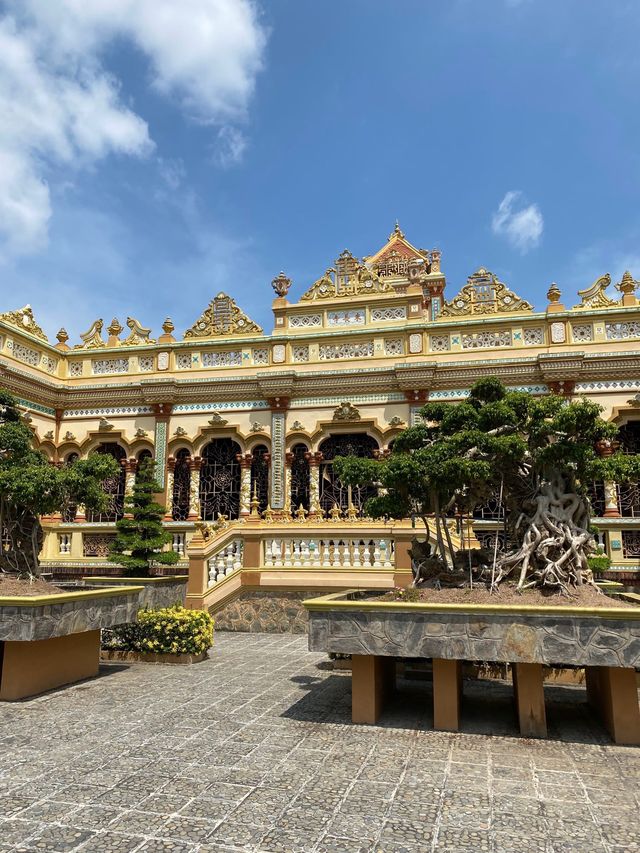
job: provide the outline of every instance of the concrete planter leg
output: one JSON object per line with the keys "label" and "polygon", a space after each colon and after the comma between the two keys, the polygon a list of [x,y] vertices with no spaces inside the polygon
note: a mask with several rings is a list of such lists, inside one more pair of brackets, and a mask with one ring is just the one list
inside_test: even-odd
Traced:
{"label": "concrete planter leg", "polygon": [[0,700],[18,700],[97,675],[99,670],[100,630],[94,630],[36,641],[6,641],[1,643]]}
{"label": "concrete planter leg", "polygon": [[638,699],[636,674],[633,668],[611,667],[586,667],[587,698],[589,703],[599,715],[613,740],[616,744],[640,745],[640,711]]}
{"label": "concrete planter leg", "polygon": [[512,668],[514,689],[520,733],[524,736],[546,738],[547,732],[543,679],[543,669],[541,664],[533,663],[513,663]]}
{"label": "concrete planter leg", "polygon": [[462,689],[462,661],[458,660],[438,659],[434,658],[432,662],[433,668],[433,696],[434,730],[455,731],[459,730],[460,724]]}
{"label": "concrete planter leg", "polygon": [[352,722],[362,724],[376,724],[382,712],[385,696],[391,692],[395,685],[395,659],[371,655],[354,655],[352,657]]}

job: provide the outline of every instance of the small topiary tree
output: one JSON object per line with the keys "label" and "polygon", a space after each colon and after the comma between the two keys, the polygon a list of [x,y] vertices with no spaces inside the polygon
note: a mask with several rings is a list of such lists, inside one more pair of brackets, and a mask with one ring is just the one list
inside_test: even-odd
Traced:
{"label": "small topiary tree", "polygon": [[605,446],[611,450],[618,428],[600,417],[602,407],[586,399],[570,402],[554,393],[540,398],[508,389],[495,377],[475,383],[467,400],[457,404],[428,403],[420,410],[424,423],[404,431],[395,441],[390,459],[382,461],[342,458],[333,463],[337,474],[346,483],[380,483],[389,493],[368,502],[366,510],[375,516],[405,517],[417,513],[424,518],[429,536],[429,515],[434,519],[437,557],[445,564],[452,551],[450,538],[446,550],[444,540],[448,534],[446,514],[454,510],[470,512],[498,490],[503,494],[509,538],[517,545],[491,565],[491,582],[494,586],[507,576],[516,575],[518,589],[534,586],[567,589],[594,580],[588,558],[598,550],[590,526],[591,509],[586,485],[595,480],[626,481],[640,479],[640,456],[613,452],[606,457],[597,451]]}
{"label": "small topiary tree", "polygon": [[113,458],[99,454],[93,454],[68,466],[58,467],[50,463],[46,456],[33,448],[33,431],[23,420],[14,397],[5,391],[0,391],[0,528],[2,539],[0,550],[0,571],[26,577],[36,577],[40,575],[39,556],[42,544],[42,532],[40,516],[62,511],[71,504],[83,504],[86,508],[99,511],[105,509],[108,501],[101,484],[104,480],[117,474],[118,466]]}
{"label": "small topiary tree", "polygon": [[140,461],[132,494],[125,498],[125,516],[116,523],[117,535],[111,546],[109,560],[124,567],[126,576],[149,576],[151,565],[175,565],[180,556],[172,550],[166,551],[162,550],[165,545],[172,541],[172,534],[163,528],[162,521],[166,509],[154,500],[154,495],[162,490],[155,479],[155,464],[151,458]]}

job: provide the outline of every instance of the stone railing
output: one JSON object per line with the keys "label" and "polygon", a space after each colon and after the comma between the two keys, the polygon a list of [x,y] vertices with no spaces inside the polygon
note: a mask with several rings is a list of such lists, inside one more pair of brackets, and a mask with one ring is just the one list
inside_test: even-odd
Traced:
{"label": "stone railing", "polygon": [[336,568],[394,568],[394,544],[391,539],[377,538],[343,538],[337,537],[329,539],[293,537],[267,539],[263,543],[263,567],[268,568],[307,567]]}
{"label": "stone railing", "polygon": [[208,586],[211,587],[224,578],[241,568],[243,564],[244,541],[240,538],[236,538],[223,545],[209,557],[208,563],[209,569],[209,576]]}

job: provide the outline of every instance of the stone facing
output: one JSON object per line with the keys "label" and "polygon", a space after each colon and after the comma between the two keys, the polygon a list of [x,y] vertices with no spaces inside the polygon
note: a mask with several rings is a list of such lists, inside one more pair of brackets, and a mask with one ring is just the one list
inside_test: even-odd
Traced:
{"label": "stone facing", "polygon": [[441,612],[362,610],[310,610],[309,650],[355,654],[510,662],[526,662],[599,666],[640,667],[640,619],[573,615],[547,615],[512,613],[501,615],[473,612]]}
{"label": "stone facing", "polygon": [[0,641],[31,641],[40,640],[93,630],[136,621],[139,605],[137,591],[127,594],[123,594],[106,597],[69,600],[59,603],[35,605],[0,605]]}
{"label": "stone facing", "polygon": [[308,617],[302,602],[309,596],[309,592],[281,592],[253,591],[244,593],[214,613],[215,625],[216,630],[242,632],[261,632],[273,634],[285,633],[302,634],[307,633]]}
{"label": "stone facing", "polygon": [[[143,590],[139,594],[138,603],[140,608],[159,609],[171,607],[178,603],[184,606],[186,598],[187,580],[168,580],[160,582],[146,583],[144,579],[135,579],[125,578],[126,585],[142,586]],[[112,587],[117,585],[117,579],[107,578],[103,580],[89,577],[87,581],[88,586]]]}

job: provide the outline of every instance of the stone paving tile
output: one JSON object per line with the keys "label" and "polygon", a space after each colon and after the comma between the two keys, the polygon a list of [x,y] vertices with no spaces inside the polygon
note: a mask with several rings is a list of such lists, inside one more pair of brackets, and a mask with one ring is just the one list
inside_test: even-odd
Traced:
{"label": "stone paving tile", "polygon": [[[399,681],[401,692],[375,728],[350,723],[350,676],[329,670],[322,655],[308,653],[304,636],[219,634],[208,662],[183,669],[139,666],[106,668],[106,677],[16,705],[0,706],[0,853],[6,850],[104,853],[426,853],[621,853],[640,849],[640,750],[614,746],[589,714],[580,688],[549,689],[548,719],[551,741],[521,739],[516,729],[509,691],[497,684],[466,684],[462,732],[434,732],[431,728],[431,684],[418,679]],[[500,734],[487,735],[493,725]]]}

